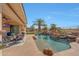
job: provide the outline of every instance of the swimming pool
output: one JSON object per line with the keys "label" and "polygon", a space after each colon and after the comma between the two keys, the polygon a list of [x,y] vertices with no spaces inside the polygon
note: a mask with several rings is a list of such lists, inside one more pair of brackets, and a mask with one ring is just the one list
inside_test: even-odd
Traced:
{"label": "swimming pool", "polygon": [[39,50],[44,51],[42,50],[46,48],[50,48],[55,52],[57,52],[65,50],[70,48],[71,47],[68,40],[66,39],[61,39],[53,37],[52,38],[48,35],[36,35],[37,37],[36,44],[39,49]]}

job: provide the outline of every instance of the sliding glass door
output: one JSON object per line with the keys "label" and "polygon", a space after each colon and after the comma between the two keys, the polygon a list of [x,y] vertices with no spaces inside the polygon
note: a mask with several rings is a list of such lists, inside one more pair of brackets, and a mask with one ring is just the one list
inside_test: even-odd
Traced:
{"label": "sliding glass door", "polygon": [[10,32],[14,33],[15,34],[19,33],[19,26],[17,25],[11,25],[10,28]]}

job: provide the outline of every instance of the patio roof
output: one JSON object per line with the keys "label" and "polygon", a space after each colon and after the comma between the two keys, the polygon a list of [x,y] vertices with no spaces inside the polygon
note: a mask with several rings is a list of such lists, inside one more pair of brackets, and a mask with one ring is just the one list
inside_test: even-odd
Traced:
{"label": "patio roof", "polygon": [[[20,4],[10,4],[11,6],[9,6],[9,4],[3,4],[3,16],[6,16],[7,18],[10,18],[11,20],[6,20],[4,22],[9,24],[10,23],[10,24],[25,25],[25,15],[21,13],[23,13],[23,10],[21,9]],[[16,6],[13,6],[13,5],[16,5]],[[7,14],[8,16],[6,16]],[[17,10],[17,9],[19,9]],[[16,7],[17,6],[17,7]],[[16,13],[17,12],[17,13]]]}

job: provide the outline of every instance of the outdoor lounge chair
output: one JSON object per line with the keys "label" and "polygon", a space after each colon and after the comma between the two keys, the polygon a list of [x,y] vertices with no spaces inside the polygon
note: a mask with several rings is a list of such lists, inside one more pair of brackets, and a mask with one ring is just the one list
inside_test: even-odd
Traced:
{"label": "outdoor lounge chair", "polygon": [[18,34],[16,37],[16,41],[23,40],[24,35],[22,34]]}
{"label": "outdoor lounge chair", "polygon": [[24,33],[19,34],[15,35],[11,35],[13,34],[10,32],[6,33],[5,32],[5,36],[3,33],[3,44],[7,46],[10,46],[15,44],[21,41],[21,39],[22,41],[24,37]]}

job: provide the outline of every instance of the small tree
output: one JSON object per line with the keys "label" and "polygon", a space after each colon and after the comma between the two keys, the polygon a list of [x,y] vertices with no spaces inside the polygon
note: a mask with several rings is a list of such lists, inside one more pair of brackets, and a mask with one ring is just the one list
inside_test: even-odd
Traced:
{"label": "small tree", "polygon": [[61,28],[57,28],[56,25],[57,24],[51,24],[50,33],[54,35],[55,36],[59,36],[60,35],[60,31],[59,33],[60,29]]}
{"label": "small tree", "polygon": [[46,24],[45,23],[43,30],[47,30],[48,28]]}
{"label": "small tree", "polygon": [[35,29],[34,25],[33,25],[30,27],[31,31],[34,31]]}
{"label": "small tree", "polygon": [[47,33],[48,32],[48,28],[46,24],[45,25],[43,29],[42,28],[43,32],[43,33]]}
{"label": "small tree", "polygon": [[50,30],[56,30],[56,24],[51,24],[51,26]]}

